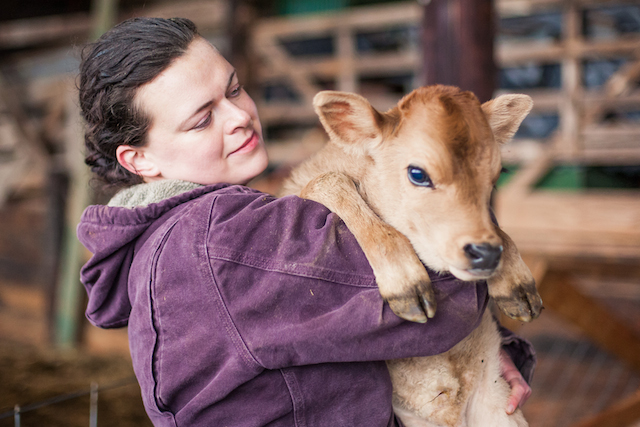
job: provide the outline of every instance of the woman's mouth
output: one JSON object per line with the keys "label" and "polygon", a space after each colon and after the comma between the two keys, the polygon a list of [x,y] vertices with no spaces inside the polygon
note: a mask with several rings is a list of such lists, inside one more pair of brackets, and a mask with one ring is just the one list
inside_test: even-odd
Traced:
{"label": "woman's mouth", "polygon": [[229,156],[235,154],[239,154],[251,152],[259,143],[259,138],[258,133],[254,131],[248,139],[238,148],[229,154]]}

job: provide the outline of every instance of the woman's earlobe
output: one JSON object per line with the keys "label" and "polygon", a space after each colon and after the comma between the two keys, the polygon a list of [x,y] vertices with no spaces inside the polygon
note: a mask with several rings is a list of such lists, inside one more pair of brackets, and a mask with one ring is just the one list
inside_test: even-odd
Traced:
{"label": "woman's earlobe", "polygon": [[119,145],[116,150],[116,158],[120,165],[133,174],[146,178],[154,178],[160,176],[160,171],[156,165],[146,156],[144,151],[137,147],[126,145]]}

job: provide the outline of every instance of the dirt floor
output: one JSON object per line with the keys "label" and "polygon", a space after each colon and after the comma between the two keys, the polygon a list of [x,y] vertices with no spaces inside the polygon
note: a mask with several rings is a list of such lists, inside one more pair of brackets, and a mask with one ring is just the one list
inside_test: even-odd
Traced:
{"label": "dirt floor", "polygon": [[[142,405],[139,388],[135,380],[129,359],[119,355],[97,356],[75,351],[60,353],[13,341],[4,340],[0,342],[0,415],[13,411],[15,404],[23,406],[46,401],[52,398],[76,393],[84,395],[26,412],[20,415],[21,427],[37,426],[62,427],[89,426],[90,405],[88,392],[93,381],[104,390],[98,390],[98,426],[105,427],[151,426]],[[0,419],[0,426],[14,426],[14,416]]]}
{"label": "dirt floor", "polygon": [[[98,390],[98,427],[151,426],[142,405],[139,388],[134,378],[128,351],[125,330],[103,331],[90,327],[84,329],[82,350],[61,352],[53,350],[48,343],[48,315],[51,303],[50,293],[47,289],[51,282],[51,233],[47,227],[50,216],[46,199],[41,192],[35,192],[11,201],[0,210],[0,427],[15,425],[13,414],[3,417],[17,405],[25,408],[52,398],[79,392],[82,396],[22,413],[20,419],[22,427],[59,427],[89,426],[89,397],[87,393],[93,381],[103,390]],[[126,384],[115,388],[103,389],[122,382]]]}

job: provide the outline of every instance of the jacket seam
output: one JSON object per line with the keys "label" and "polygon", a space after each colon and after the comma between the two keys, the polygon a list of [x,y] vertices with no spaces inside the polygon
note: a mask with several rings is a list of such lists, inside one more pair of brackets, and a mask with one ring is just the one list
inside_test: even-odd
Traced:
{"label": "jacket seam", "polygon": [[[208,272],[217,301],[220,308],[218,312],[228,334],[232,342],[242,356],[242,358],[248,365],[252,365],[264,368],[257,360],[248,347],[230,313],[216,281],[211,262],[207,262]],[[212,198],[210,205],[208,219],[202,241],[203,248],[207,259],[211,259],[209,253],[209,249],[207,241],[207,236],[209,236],[211,225],[211,218],[213,214],[214,206],[218,196]]]}
{"label": "jacket seam", "polygon": [[289,392],[292,402],[294,423],[295,427],[306,427],[307,425],[305,418],[305,409],[304,400],[300,391],[298,383],[293,373],[286,369],[282,368],[280,372]]}
{"label": "jacket seam", "polygon": [[[153,261],[150,267],[151,271],[150,278],[150,306],[151,324],[153,325],[156,335],[156,344],[152,353],[151,369],[154,380],[154,400],[157,408],[161,413],[170,414],[174,425],[176,424],[175,419],[175,414],[162,402],[159,390],[160,388],[161,374],[163,362],[163,352],[164,342],[160,333],[162,327],[158,308],[154,302],[156,291],[155,287],[157,274],[156,273],[159,258],[163,251],[163,248],[171,232],[180,218],[175,218],[173,222],[162,236],[153,254]],[[154,369],[153,358],[157,354],[157,369]]]}
{"label": "jacket seam", "polygon": [[[337,283],[342,285],[367,288],[373,288],[377,287],[374,276],[366,276],[350,273],[342,273],[316,267],[310,267],[319,272],[328,273],[325,275],[317,273],[299,271],[294,264],[289,268],[274,266],[271,260],[253,256],[227,249],[225,250],[218,250],[216,254],[212,254],[209,250],[209,259],[215,259],[223,261],[232,262],[237,264],[272,272],[294,275],[301,277],[316,279]],[[431,283],[437,283],[442,281],[459,280],[450,275],[443,277],[436,277],[431,279]],[[353,283],[354,279],[361,283]]]}
{"label": "jacket seam", "polygon": [[287,267],[289,268],[275,265],[270,260],[258,257],[252,257],[245,254],[227,250],[227,254],[223,253],[209,254],[209,258],[230,262],[267,271],[280,273],[321,280],[348,286],[367,288],[373,288],[377,287],[373,274],[370,276],[364,276],[351,273],[343,273],[321,268],[305,266],[316,270],[317,272],[301,271],[295,263]]}

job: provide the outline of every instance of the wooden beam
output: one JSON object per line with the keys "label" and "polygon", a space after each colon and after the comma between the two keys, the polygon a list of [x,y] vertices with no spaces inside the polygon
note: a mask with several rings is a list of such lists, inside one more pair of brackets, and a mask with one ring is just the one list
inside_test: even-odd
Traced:
{"label": "wooden beam", "polygon": [[555,254],[571,254],[577,256],[592,256],[632,258],[640,259],[640,194],[635,191],[622,191],[592,192],[586,194],[572,193],[564,191],[545,191],[541,190],[515,199],[503,198],[499,192],[496,198],[496,213],[502,227],[513,239],[522,251],[538,251]]}
{"label": "wooden beam", "polygon": [[582,191],[573,192],[536,189],[535,185],[556,163],[558,156],[552,152],[548,152],[542,157],[528,165],[516,174],[509,183],[496,194],[495,201],[496,214],[502,227],[514,240],[522,252],[535,252],[559,255],[615,257],[630,259],[640,259],[640,192],[632,190]]}
{"label": "wooden beam", "polygon": [[17,49],[46,43],[49,44],[53,41],[64,40],[69,40],[75,37],[86,38],[90,31],[92,26],[89,13],[78,13],[66,15],[58,15],[43,17],[0,22],[0,49]]}
{"label": "wooden beam", "polygon": [[304,122],[315,123],[317,120],[317,116],[314,111],[311,103],[304,104],[289,102],[267,103],[256,101],[262,124],[273,124],[297,122],[297,123]]}
{"label": "wooden beam", "polygon": [[586,127],[581,130],[581,137],[585,148],[615,149],[616,148],[638,148],[640,137],[640,125],[621,124],[619,125],[594,125]]}
{"label": "wooden beam", "polygon": [[601,412],[571,425],[571,427],[630,427],[640,420],[640,389],[632,395],[627,397]]}
{"label": "wooden beam", "polygon": [[[405,51],[399,52],[379,53],[374,55],[366,54],[361,54],[357,55],[356,60],[352,62],[352,69],[356,74],[389,75],[394,73],[413,72],[420,67],[421,56],[415,51]],[[334,79],[339,72],[343,62],[338,58],[321,58],[323,59],[299,57],[301,58],[291,58],[291,62],[295,62],[295,67],[302,73],[319,77],[325,79]],[[282,76],[278,70],[271,67],[259,66],[260,81],[265,82],[272,81]]]}
{"label": "wooden beam", "polygon": [[623,321],[611,316],[610,312],[590,297],[586,296],[577,289],[570,274],[562,272],[548,271],[544,278],[538,285],[539,292],[544,302],[545,307],[577,327],[597,345],[619,358],[635,370],[640,371],[640,336]]}
{"label": "wooden beam", "polygon": [[[613,258],[597,258],[564,256],[556,256],[554,257],[546,257],[545,259],[550,269],[555,271],[570,272],[579,272],[580,275],[585,275],[596,278],[602,277],[606,277],[610,279],[623,282],[640,278],[640,264],[633,260],[625,260]],[[528,265],[529,256],[525,254],[523,258]]]}
{"label": "wooden beam", "polygon": [[[631,148],[612,148],[600,149],[587,147],[575,157],[565,159],[568,161],[572,161],[581,162],[594,165],[636,165],[640,164],[640,147],[636,146]],[[558,157],[559,162],[563,160],[562,157]]]}
{"label": "wooden beam", "polygon": [[293,86],[293,88],[301,98],[302,104],[311,106],[313,98],[318,91],[322,90],[313,81],[312,77],[303,70],[296,67],[294,62],[289,56],[283,46],[276,44],[264,44],[256,47],[267,66],[290,79],[289,81]]}
{"label": "wooden beam", "polygon": [[[57,15],[0,22],[0,49],[19,49],[57,42],[67,42],[71,40],[86,40],[92,37],[91,33],[94,26],[90,13],[73,13],[75,14]],[[168,2],[128,11],[118,16],[112,21],[122,20],[136,16],[172,17],[179,16],[188,18],[195,22],[201,33],[205,34],[213,30],[222,30],[227,27],[228,22],[226,13],[228,2],[224,0],[191,0],[175,3]]]}
{"label": "wooden beam", "polygon": [[640,36],[630,36],[612,41],[583,41],[569,45],[563,42],[549,43],[536,41],[518,42],[504,42],[497,46],[496,53],[496,60],[504,67],[516,66],[529,63],[558,63],[567,57],[598,58],[606,57],[613,58],[633,54],[636,50],[640,41]]}
{"label": "wooden beam", "polygon": [[533,14],[551,10],[558,10],[560,1],[558,0],[496,0],[496,8],[500,16],[504,17],[527,16]]}
{"label": "wooden beam", "polygon": [[[555,11],[559,10],[566,1],[564,0],[496,0],[496,8],[501,17],[520,16],[524,16],[542,12]],[[637,4],[637,0],[572,0],[572,2],[581,7],[592,6],[601,6],[610,3],[616,5],[633,5]]]}
{"label": "wooden beam", "polygon": [[[605,84],[605,90],[608,96],[613,97],[617,97],[621,95],[630,93],[637,84],[640,79],[640,59],[623,64],[619,70],[611,76]],[[638,51],[636,51],[636,58],[638,55]]]}
{"label": "wooden beam", "polygon": [[230,15],[229,4],[227,0],[185,0],[181,1],[153,3],[137,9],[121,14],[120,19],[123,20],[130,17],[142,16],[166,18],[183,17],[192,20],[196,25],[200,33],[205,35],[211,31],[223,31],[228,28]]}
{"label": "wooden beam", "polygon": [[[410,47],[404,50],[391,53],[361,54],[356,51],[356,36],[359,31],[372,32],[398,27],[419,26],[422,8],[415,2],[396,3],[398,4],[351,9],[337,13],[314,14],[309,16],[266,19],[258,23],[252,33],[252,47],[260,59],[257,66],[257,80],[263,84],[286,81],[301,99],[294,101],[257,101],[262,121],[266,124],[301,122],[316,122],[317,118],[311,106],[313,97],[323,88],[317,84],[317,80],[333,81],[336,90],[360,92],[360,82],[363,75],[381,76],[405,72],[414,73],[421,63],[419,51]],[[330,37],[334,45],[333,56],[324,58],[297,57],[290,55],[283,45],[283,41],[311,39],[318,37]],[[396,104],[398,95],[389,103],[390,96],[383,96],[376,100],[376,107],[383,109]]]}
{"label": "wooden beam", "polygon": [[[599,90],[593,91],[583,91],[579,100],[586,116],[592,116],[605,109],[634,110],[640,107],[640,91],[631,92],[613,97],[604,92]],[[526,94],[532,97],[534,103],[532,112],[549,112],[558,111],[561,107],[564,95],[559,91],[555,89],[523,89],[516,92]],[[497,90],[495,96],[515,92],[512,90]]]}
{"label": "wooden beam", "polygon": [[[516,243],[518,248],[524,252],[538,253],[550,256],[566,256],[570,255],[588,258],[601,258],[629,260],[637,260],[640,256],[640,251],[637,244],[624,246],[615,241],[610,233],[600,233],[602,237],[598,241],[598,233],[591,234],[586,240],[582,233],[574,231],[570,232],[562,232],[554,230],[515,229],[511,227],[505,229]],[[624,240],[625,236],[619,235],[617,240]],[[599,241],[604,239],[608,241]]]}
{"label": "wooden beam", "polygon": [[548,149],[547,144],[544,139],[520,139],[516,142],[512,142],[501,147],[502,162],[506,165],[523,164],[527,164],[532,162],[543,155],[544,151]]}
{"label": "wooden beam", "polygon": [[[318,119],[311,103],[304,104],[292,101],[290,102],[280,101],[267,103],[257,100],[256,102],[262,123],[277,124],[305,123],[310,124],[316,124]],[[385,111],[394,107],[397,103],[400,97],[393,95],[372,95],[366,96],[372,106],[380,111]]]}
{"label": "wooden beam", "polygon": [[394,26],[419,25],[422,14],[422,7],[415,0],[393,4],[341,10],[337,13],[321,13],[300,17],[273,18],[262,20],[254,30],[254,42],[258,43],[278,37],[284,39],[292,36],[297,39],[331,35],[336,27],[343,26],[366,29],[366,31],[371,31],[387,29]]}

